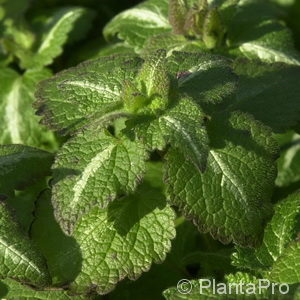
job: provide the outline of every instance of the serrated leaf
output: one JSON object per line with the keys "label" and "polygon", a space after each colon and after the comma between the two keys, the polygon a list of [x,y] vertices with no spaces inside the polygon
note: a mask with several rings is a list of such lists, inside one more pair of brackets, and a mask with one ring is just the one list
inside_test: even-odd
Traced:
{"label": "serrated leaf", "polygon": [[117,37],[118,39],[125,40],[127,44],[138,49],[141,49],[146,40],[151,36],[165,32],[171,31],[171,26],[168,20],[168,0],[150,0],[142,3],[115,16],[106,26],[103,31],[104,37],[108,40],[112,40]]}
{"label": "serrated leaf", "polygon": [[38,124],[39,118],[34,115],[34,111],[32,105],[34,98],[33,94],[36,87],[37,82],[50,76],[50,72],[47,70],[31,70],[26,72],[21,76],[11,69],[1,69],[0,74],[0,79],[3,84],[0,93],[1,100],[0,107],[0,116],[2,120],[0,124],[0,143],[5,144],[16,143],[39,147],[50,148],[50,149],[55,147],[55,140],[53,134],[42,125]]}
{"label": "serrated leaf", "polygon": [[191,251],[194,251],[199,248],[199,237],[200,235],[195,227],[189,222],[184,222],[181,224],[176,226],[176,238],[172,242],[171,252],[167,254],[166,260],[161,264],[152,265],[150,270],[142,275],[136,281],[126,280],[120,282],[115,290],[110,293],[108,297],[117,300],[141,299],[145,300],[162,299],[162,291],[175,284],[186,275],[185,268],[186,267],[182,262],[182,258]]}
{"label": "serrated leaf", "polygon": [[[37,48],[28,51],[16,52],[21,61],[21,66],[24,68],[39,68],[50,64],[53,62],[54,58],[61,54],[63,50],[62,47],[67,41],[78,22],[82,22],[82,19],[86,19],[88,24],[93,18],[93,13],[85,8],[77,7],[67,7],[58,9],[47,21],[41,31]],[[81,24],[80,30],[83,30],[90,25]]]}
{"label": "serrated leaf", "polygon": [[82,259],[79,246],[73,237],[66,236],[55,219],[54,216],[53,207],[51,203],[51,190],[45,190],[40,196],[36,202],[35,219],[31,227],[30,235],[32,239],[36,244],[38,248],[45,258],[47,262],[49,273],[52,279],[52,285],[61,286],[73,281],[80,271],[82,262]]}
{"label": "serrated leaf", "polygon": [[22,189],[29,185],[34,183],[39,179],[51,174],[50,173],[50,168],[53,161],[53,154],[45,151],[21,145],[2,145],[0,148],[0,184],[1,192],[15,189]]}
{"label": "serrated leaf", "polygon": [[231,66],[231,62],[221,57],[201,53],[193,54],[182,52],[173,52],[171,56],[168,57],[168,69],[170,73],[177,76],[179,91],[191,97],[198,103],[204,104],[209,103],[213,104],[220,103],[226,98],[234,93],[236,89],[237,79],[236,75],[232,71]]}
{"label": "serrated leaf", "polygon": [[74,225],[77,220],[95,206],[106,207],[108,203],[123,195],[134,191],[145,170],[145,162],[147,155],[143,147],[140,143],[132,142],[129,140],[119,140],[100,130],[87,130],[67,142],[58,153],[53,168],[53,176],[55,181],[52,200],[55,210],[55,216],[66,232],[72,231]]}
{"label": "serrated leaf", "polygon": [[144,63],[142,66],[136,79],[140,87],[141,91],[145,93],[149,97],[160,95],[165,98],[167,98],[169,94],[169,89],[170,81],[168,77],[166,65],[166,52],[163,50],[161,50],[156,52],[150,56],[146,58]]}
{"label": "serrated leaf", "polygon": [[49,282],[49,275],[43,258],[39,252],[33,246],[31,242],[21,229],[7,209],[6,205],[2,201],[0,204],[0,258],[0,277],[5,278],[13,278],[19,281],[38,286],[46,286]]}
{"label": "serrated leaf", "polygon": [[299,240],[289,244],[286,248],[284,252],[273,265],[269,277],[274,282],[282,282],[291,284],[300,282],[300,242]]}
{"label": "serrated leaf", "polygon": [[35,105],[38,109],[38,114],[44,114],[43,123],[56,130],[66,133],[84,126],[91,118],[102,117],[107,113],[119,109],[122,105],[122,94],[123,84],[125,80],[129,81],[134,79],[141,64],[142,60],[134,56],[125,56],[119,56],[105,57],[94,61],[82,63],[78,66],[59,73],[54,77],[39,84],[36,95],[38,100]]}
{"label": "serrated leaf", "polygon": [[10,279],[5,279],[0,282],[4,285],[3,289],[5,294],[0,296],[5,297],[4,299],[17,300],[73,300],[71,299],[78,300],[84,300],[91,299],[93,298],[82,296],[69,295],[67,291],[57,288],[58,289],[53,288],[48,290],[35,290],[28,286],[22,284]]}
{"label": "serrated leaf", "polygon": [[87,215],[82,218],[76,227],[74,233],[74,237],[80,245],[84,263],[82,267],[81,272],[71,285],[71,288],[76,291],[83,291],[94,289],[101,294],[105,294],[112,290],[119,281],[126,277],[132,280],[136,279],[144,272],[148,270],[153,262],[158,263],[164,260],[167,252],[171,249],[171,241],[175,236],[174,220],[175,215],[171,207],[166,204],[164,197],[159,189],[153,188],[144,182],[139,188],[136,193],[114,202],[106,209],[95,208]]}
{"label": "serrated leaf", "polygon": [[295,66],[289,66],[281,64],[268,65],[251,61],[242,60],[235,62],[234,69],[240,77],[240,84],[237,95],[238,102],[233,108],[239,110],[252,114],[256,119],[261,121],[272,128],[276,132],[282,132],[295,126],[300,121],[300,108],[299,101],[300,89],[298,84],[300,77],[300,68]]}
{"label": "serrated leaf", "polygon": [[149,150],[163,150],[169,142],[172,147],[177,148],[183,153],[187,160],[189,160],[193,162],[197,168],[203,170],[205,169],[208,152],[208,138],[204,122],[206,117],[198,105],[188,98],[179,99],[178,103],[156,119],[154,119],[149,116],[138,117],[134,124],[133,130],[139,139],[141,139]]}
{"label": "serrated leaf", "polygon": [[234,113],[229,116],[223,113],[214,116],[208,127],[209,138],[211,142],[207,165],[207,169],[202,173],[179,153],[174,151],[169,151],[166,158],[165,180],[167,185],[167,192],[170,203],[179,207],[180,211],[198,225],[200,231],[210,232],[212,236],[225,243],[232,241],[242,245],[253,245],[258,241],[264,223],[270,212],[270,200],[276,175],[276,168],[275,161],[277,154],[277,147],[268,129],[247,115],[240,113]]}
{"label": "serrated leaf", "polygon": [[[274,215],[272,219],[267,225],[264,232],[264,236],[262,245],[256,249],[242,248],[238,247],[236,252],[233,256],[233,264],[241,268],[245,268],[267,273],[271,271],[272,274],[272,266],[285,259],[289,262],[288,258],[294,259],[293,257],[289,257],[288,252],[297,249],[289,246],[295,238],[297,233],[297,223],[299,219],[300,207],[300,198],[299,193],[294,193],[283,200],[276,205]],[[294,267],[295,265],[295,274],[297,274],[297,265],[295,260]],[[291,277],[293,276],[294,270],[290,270]],[[289,271],[284,268],[283,272]],[[297,259],[296,254],[294,258]],[[285,274],[286,278],[289,276]]]}

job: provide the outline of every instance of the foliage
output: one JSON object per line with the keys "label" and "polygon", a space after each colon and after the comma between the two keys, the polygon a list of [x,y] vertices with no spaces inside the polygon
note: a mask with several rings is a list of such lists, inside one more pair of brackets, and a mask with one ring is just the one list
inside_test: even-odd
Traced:
{"label": "foliage", "polygon": [[[300,103],[299,99],[300,61],[297,38],[299,13],[297,0],[155,0],[100,3],[94,0],[48,0],[44,1],[0,0],[0,272],[0,299],[200,299],[300,299],[300,194],[299,143]],[[213,280],[225,289],[233,283],[257,285],[262,278],[278,285],[289,284],[289,293],[285,295],[268,290],[250,295],[235,293],[216,294],[212,287],[199,294],[203,280]],[[107,20],[102,37],[98,33]],[[177,285],[184,278],[187,285]]]}

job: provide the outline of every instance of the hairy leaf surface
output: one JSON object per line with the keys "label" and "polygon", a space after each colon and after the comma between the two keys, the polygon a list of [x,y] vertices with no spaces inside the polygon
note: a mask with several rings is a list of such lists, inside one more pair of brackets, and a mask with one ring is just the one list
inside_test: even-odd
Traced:
{"label": "hairy leaf surface", "polygon": [[66,133],[84,125],[91,119],[105,116],[106,113],[119,109],[122,105],[122,91],[124,80],[134,80],[142,60],[134,56],[124,56],[116,56],[101,58],[97,60],[83,63],[78,66],[59,73],[54,77],[48,80],[41,82],[36,95],[38,99],[35,105],[39,109],[38,114],[44,115],[43,123],[56,130],[59,130]]}
{"label": "hairy leaf surface", "polygon": [[105,294],[112,290],[119,281],[126,277],[132,280],[137,279],[143,272],[148,271],[153,262],[158,263],[163,261],[171,246],[171,241],[175,236],[174,220],[175,215],[172,209],[165,201],[165,199],[160,190],[151,186],[145,182],[140,187],[135,193],[112,203],[105,209],[94,208],[85,216],[79,222],[74,232],[74,237],[80,245],[83,258],[83,265],[80,273],[71,286],[75,291],[83,291],[94,289],[101,294]]}
{"label": "hairy leaf surface", "polygon": [[277,155],[277,149],[275,141],[271,138],[271,132],[261,124],[255,121],[247,115],[240,113],[233,113],[229,118],[224,114],[215,115],[208,127],[209,137],[211,141],[211,145],[206,169],[203,173],[198,170],[177,151],[169,151],[166,158],[165,180],[167,185],[167,192],[170,203],[179,207],[180,211],[189,218],[193,219],[201,231],[210,232],[212,236],[226,243],[232,241],[244,245],[255,244],[260,236],[264,222],[270,211],[269,202],[272,192],[276,171],[275,159]]}
{"label": "hairy leaf surface", "polygon": [[300,87],[298,83],[300,79],[300,68],[295,66],[289,66],[282,64],[267,65],[251,61],[241,60],[234,63],[234,69],[240,77],[240,82],[237,97],[238,101],[234,108],[251,114],[256,118],[272,128],[276,132],[282,132],[295,126],[300,120]]}
{"label": "hairy leaf surface", "polygon": [[198,103],[222,103],[222,100],[227,97],[232,95],[236,91],[237,77],[232,71],[231,66],[231,61],[227,60],[223,57],[200,53],[194,54],[182,52],[178,52],[174,51],[168,58],[168,68],[170,73],[177,76],[179,91],[191,97]]}
{"label": "hairy leaf surface", "polygon": [[72,231],[74,224],[82,215],[86,213],[94,206],[106,207],[110,202],[124,194],[134,191],[138,182],[142,177],[145,170],[145,160],[147,156],[143,146],[139,143],[132,142],[126,139],[120,140],[103,131],[102,130],[87,130],[66,142],[58,153],[53,169],[53,175],[55,183],[53,187],[53,196],[52,200],[55,210],[56,217],[66,232]]}
{"label": "hairy leaf surface", "polygon": [[264,232],[263,244],[258,249],[241,248],[237,247],[237,251],[233,256],[233,264],[241,268],[246,268],[266,273],[271,279],[278,280],[281,282],[294,283],[299,282],[299,260],[298,260],[300,252],[299,244],[299,240],[294,240],[297,236],[299,230],[300,202],[299,193],[294,193],[277,204],[275,208],[275,213],[272,219],[267,225]]}
{"label": "hairy leaf surface", "polygon": [[194,163],[197,168],[205,169],[208,152],[208,138],[204,123],[205,115],[197,105],[191,99],[185,98],[187,99],[180,99],[178,103],[173,107],[156,119],[145,116],[136,119],[136,123],[133,129],[137,135],[146,145],[149,150],[155,150],[153,149],[163,150],[168,143],[173,147],[178,148],[183,153],[186,158]]}

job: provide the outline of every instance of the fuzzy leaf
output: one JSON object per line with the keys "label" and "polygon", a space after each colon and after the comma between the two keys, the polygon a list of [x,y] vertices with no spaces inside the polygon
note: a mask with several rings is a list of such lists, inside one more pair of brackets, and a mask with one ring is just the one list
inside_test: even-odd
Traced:
{"label": "fuzzy leaf", "polygon": [[238,244],[247,245],[255,244],[260,236],[264,222],[270,211],[270,199],[276,174],[275,160],[277,155],[277,148],[270,131],[247,115],[240,113],[234,113],[230,116],[221,113],[214,116],[208,127],[209,138],[211,143],[206,170],[202,173],[198,170],[178,152],[171,151],[167,154],[166,161],[165,179],[167,186],[167,192],[170,203],[179,207],[180,211],[198,225],[200,231],[210,232],[213,237],[227,243],[232,240]]}
{"label": "fuzzy leaf", "polygon": [[184,32],[185,19],[187,12],[186,0],[170,0],[169,3],[169,21],[172,26],[173,32],[176,34],[183,34]]}
{"label": "fuzzy leaf", "polygon": [[46,286],[49,282],[49,277],[44,260],[40,254],[33,246],[31,242],[21,229],[7,209],[6,205],[2,201],[0,204],[0,260],[0,277],[5,278],[13,278],[19,281],[38,286]]}
{"label": "fuzzy leaf", "polygon": [[9,190],[18,189],[22,189],[38,180],[50,174],[50,168],[53,161],[53,154],[37,149],[21,145],[2,145],[0,148],[0,192]]}
{"label": "fuzzy leaf", "polygon": [[152,96],[159,95],[163,96],[167,99],[169,92],[169,80],[167,72],[166,63],[166,54],[164,50],[160,50],[146,58],[144,63],[142,66],[136,79],[141,87],[141,89],[146,95],[150,97]]}
{"label": "fuzzy leaf", "polygon": [[236,91],[237,77],[232,71],[231,66],[231,62],[221,57],[208,54],[199,53],[195,54],[180,52],[173,52],[171,56],[168,57],[168,69],[170,73],[177,77],[179,91],[191,97],[197,102],[202,104],[205,103],[221,103],[226,97],[231,96]]}
{"label": "fuzzy leaf", "polygon": [[122,106],[122,91],[124,80],[134,80],[142,60],[134,56],[124,56],[116,56],[101,58],[97,60],[83,63],[78,66],[59,73],[54,77],[40,83],[36,96],[38,100],[35,105],[39,109],[38,114],[44,115],[43,123],[54,129],[66,133],[81,127],[93,118],[102,117],[107,113],[115,110]]}
{"label": "fuzzy leaf", "polygon": [[150,0],[142,3],[115,16],[106,26],[103,32],[106,39],[111,40],[117,38],[121,40],[125,40],[127,44],[138,49],[141,49],[148,38],[154,35],[171,31],[171,26],[168,20],[168,0]]}
{"label": "fuzzy leaf", "polygon": [[55,146],[54,135],[49,131],[47,131],[45,127],[39,124],[39,118],[34,115],[34,111],[32,108],[32,104],[34,100],[34,92],[37,82],[50,76],[50,72],[47,70],[31,70],[26,72],[21,76],[11,69],[2,69],[0,72],[0,80],[2,83],[2,87],[0,93],[1,100],[0,107],[0,116],[2,120],[0,124],[0,143],[5,144],[16,143],[47,148],[52,148]]}
{"label": "fuzzy leaf", "polygon": [[52,200],[55,210],[55,216],[66,232],[72,231],[74,224],[79,218],[90,210],[94,206],[106,207],[108,203],[124,194],[134,191],[138,182],[142,177],[145,170],[145,160],[147,156],[145,151],[142,145],[128,140],[119,140],[104,132],[93,130],[87,130],[66,142],[58,153],[53,168],[53,175],[55,183],[53,187],[53,195]]}
{"label": "fuzzy leaf", "polygon": [[[290,275],[290,279],[294,279],[297,272],[297,259],[299,256],[299,242],[293,242],[297,234],[300,211],[300,198],[299,193],[295,193],[278,203],[275,207],[275,213],[271,221],[267,225],[264,232],[263,244],[259,248],[255,249],[243,248],[237,247],[237,251],[233,256],[233,264],[241,268],[246,268],[266,273],[273,272],[273,266],[276,267],[274,278],[280,279],[280,275],[287,280]],[[294,271],[291,267],[289,271],[289,264],[293,264]],[[286,263],[287,265],[280,270],[280,267]],[[289,256],[294,253],[293,257]],[[282,270],[283,274],[279,274]]]}
{"label": "fuzzy leaf", "polygon": [[171,249],[171,241],[175,236],[174,220],[175,215],[171,207],[166,204],[164,197],[159,189],[150,186],[144,182],[139,188],[136,193],[114,202],[105,210],[97,208],[92,209],[89,214],[83,217],[78,224],[74,232],[74,237],[80,245],[83,258],[83,263],[81,272],[71,285],[71,287],[74,291],[79,292],[95,289],[99,294],[105,294],[112,290],[118,282],[126,277],[132,280],[137,279],[143,272],[148,271],[153,262],[158,263],[164,260],[167,252]]}
{"label": "fuzzy leaf", "polygon": [[185,98],[187,99],[180,99],[178,103],[157,119],[145,116],[137,118],[136,123],[133,129],[136,134],[146,145],[149,150],[155,150],[153,149],[163,150],[168,142],[173,147],[177,148],[185,155],[186,159],[192,161],[198,169],[205,169],[208,152],[208,138],[204,123],[205,116],[198,105],[194,103],[191,99]]}
{"label": "fuzzy leaf", "polygon": [[269,275],[270,279],[274,282],[282,282],[291,284],[300,282],[300,242],[299,240],[289,244],[286,248],[284,252],[273,265],[272,270]]}
{"label": "fuzzy leaf", "polygon": [[300,68],[295,66],[289,66],[281,64],[268,65],[251,61],[241,60],[235,63],[234,68],[235,72],[240,76],[240,83],[237,95],[238,101],[234,108],[251,114],[256,118],[272,128],[276,132],[282,132],[295,126],[300,120],[300,88],[298,83],[300,79]]}

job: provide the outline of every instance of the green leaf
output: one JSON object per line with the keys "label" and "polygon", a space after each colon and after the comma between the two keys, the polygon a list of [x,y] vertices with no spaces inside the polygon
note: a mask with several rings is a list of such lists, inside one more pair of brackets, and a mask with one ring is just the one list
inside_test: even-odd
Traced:
{"label": "green leaf", "polygon": [[300,56],[298,52],[294,47],[294,43],[293,39],[292,34],[289,29],[284,26],[280,23],[270,22],[269,24],[267,23],[261,25],[261,27],[267,26],[277,27],[276,29],[274,28],[269,32],[260,38],[253,41],[248,41],[243,43],[239,46],[239,50],[249,59],[258,58],[262,61],[270,63],[277,62],[282,62],[288,64],[296,65],[300,65]]}
{"label": "green leaf", "polygon": [[170,81],[168,77],[166,65],[166,53],[164,50],[160,50],[145,59],[145,61],[140,70],[138,75],[136,79],[138,82],[140,89],[149,97],[159,95],[163,96],[164,98],[168,98]]}
{"label": "green leaf", "polygon": [[[299,193],[295,193],[278,203],[275,207],[275,213],[272,219],[267,225],[264,232],[263,244],[259,248],[255,249],[243,248],[237,247],[237,251],[233,256],[233,264],[241,268],[247,268],[261,272],[271,278],[274,276],[274,280],[279,280],[281,276],[284,280],[278,282],[294,283],[299,281],[299,274],[297,266],[299,259],[299,241],[293,241],[296,237],[298,230],[298,224],[300,212],[300,208]],[[275,268],[273,274],[273,267]]]}
{"label": "green leaf", "polygon": [[4,279],[0,283],[5,284],[3,288],[5,295],[2,296],[6,297],[3,299],[18,300],[74,300],[84,300],[91,299],[84,296],[79,296],[69,295],[67,291],[57,288],[51,288],[43,290],[36,290],[31,287],[22,284],[10,279]]}
{"label": "green leaf", "polygon": [[74,237],[80,245],[83,261],[81,272],[71,285],[72,289],[77,292],[89,291],[92,289],[101,294],[105,294],[112,290],[119,281],[127,277],[132,280],[138,279],[142,272],[148,271],[153,262],[158,263],[163,261],[171,246],[171,240],[175,235],[174,221],[175,215],[171,207],[166,204],[164,197],[159,189],[151,187],[145,182],[139,188],[136,193],[114,202],[110,204],[107,209],[94,208],[90,213],[82,218],[76,227],[74,233]]}
{"label": "green leaf", "polygon": [[171,252],[167,256],[165,261],[161,264],[154,264],[149,271],[144,273],[135,281],[129,280],[125,280],[119,283],[116,289],[109,294],[108,298],[115,300],[122,300],[141,299],[145,300],[162,299],[162,291],[175,284],[181,279],[186,276],[187,272],[185,268],[186,266],[182,264],[182,258],[191,251],[198,249],[201,244],[196,242],[199,238],[200,235],[195,226],[188,221],[176,226],[176,238],[172,242]]}
{"label": "green leaf", "polygon": [[1,100],[0,107],[0,114],[2,121],[0,124],[0,143],[5,144],[15,143],[46,148],[55,148],[55,140],[53,134],[44,127],[39,124],[39,118],[34,113],[32,106],[34,99],[34,95],[33,95],[37,82],[50,76],[50,72],[47,70],[31,70],[26,72],[21,76],[11,69],[2,69],[0,72],[0,79],[2,83],[2,87],[0,93]]}
{"label": "green leaf", "polygon": [[171,31],[171,26],[168,20],[168,0],[148,0],[130,9],[124,11],[113,18],[105,27],[103,33],[107,40],[112,40],[116,38],[126,41],[127,44],[138,49],[141,49],[148,38],[154,35]]}
{"label": "green leaf", "polygon": [[20,145],[2,145],[0,148],[0,183],[1,193],[3,189],[4,191],[16,189],[24,189],[29,185],[35,183],[39,179],[51,174],[50,173],[50,168],[53,161],[53,154],[37,149],[26,146]]}
{"label": "green leaf", "polygon": [[276,185],[280,187],[287,187],[292,184],[294,184],[300,181],[300,141],[300,135],[293,132],[290,132],[282,136],[287,137],[286,143],[282,145],[282,149],[278,163],[278,174],[276,180]]}
{"label": "green leaf", "polygon": [[36,244],[40,251],[46,259],[49,272],[52,279],[52,285],[61,286],[73,281],[78,274],[81,268],[82,260],[79,246],[73,237],[66,236],[55,219],[54,216],[53,207],[51,203],[51,194],[50,190],[45,190],[40,196],[36,202],[35,219],[31,227],[30,235],[32,239]]}
{"label": "green leaf", "polygon": [[0,246],[0,277],[5,278],[12,278],[32,285],[41,286],[46,286],[49,282],[49,277],[44,260],[38,251],[33,246],[31,242],[21,229],[7,209],[6,205],[2,202],[0,202]]}
{"label": "green leaf", "polygon": [[274,282],[282,282],[291,284],[300,282],[300,242],[299,240],[289,244],[286,248],[284,252],[273,265],[272,270],[269,275],[270,279]]}
{"label": "green leaf", "polygon": [[192,219],[198,226],[200,231],[210,232],[212,236],[225,243],[232,241],[242,245],[253,245],[258,241],[264,223],[270,212],[270,200],[276,175],[276,169],[275,160],[277,156],[277,146],[268,129],[247,115],[240,113],[234,113],[229,116],[223,113],[213,116],[208,126],[209,139],[211,143],[206,170],[202,173],[179,153],[173,150],[169,151],[166,157],[165,181],[167,185],[168,202],[179,207],[180,211],[187,217]]}
{"label": "green leaf", "polygon": [[200,107],[188,98],[184,99],[180,99],[178,103],[173,107],[156,119],[154,119],[149,116],[138,117],[134,122],[133,129],[139,139],[141,139],[149,150],[163,150],[168,143],[173,147],[178,148],[184,155],[186,159],[194,163],[196,167],[202,170],[205,169],[208,152],[208,138],[204,122],[205,116]]}
{"label": "green leaf", "polygon": [[[77,34],[81,35],[85,33],[89,27],[89,24],[93,18],[94,14],[90,11],[84,8],[78,7],[67,7],[58,9],[47,21],[41,30],[38,39],[37,45],[35,48],[28,51],[17,50],[16,55],[20,58],[22,68],[39,68],[51,64],[55,58],[62,53],[64,44],[73,37],[71,35],[73,30],[77,30]],[[81,22],[80,29],[76,24]],[[82,19],[86,21],[82,23]]]}
{"label": "green leaf", "polygon": [[173,52],[177,51],[188,52],[207,52],[208,50],[202,41],[194,40],[190,40],[181,35],[175,35],[171,33],[164,33],[160,34],[150,37],[145,43],[142,52],[147,54],[156,51],[160,49],[165,49],[167,52],[167,56],[170,56]]}
{"label": "green leaf", "polygon": [[268,63],[276,62],[280,62],[299,65],[300,61],[300,56],[295,48],[291,32],[283,23],[280,19],[282,12],[269,1],[249,0],[244,1],[240,1],[236,9],[236,14],[231,20],[228,31],[229,44],[233,47],[237,47],[241,53],[236,53],[240,56],[243,55],[251,59],[255,58]]}
{"label": "green leaf", "polygon": [[[95,59],[106,56],[122,54],[125,55],[134,54],[134,52],[132,48],[123,43],[114,43],[116,44],[108,45],[107,45],[101,48],[99,51],[91,53],[91,55],[87,55],[83,56],[85,58],[80,58],[80,61],[83,61],[89,59]],[[94,50],[92,49],[86,49],[87,54],[89,54],[88,50]]]}
{"label": "green leaf", "polygon": [[237,104],[232,108],[252,114],[256,119],[261,121],[272,128],[276,132],[282,132],[295,126],[300,120],[300,106],[299,102],[300,88],[298,84],[300,77],[300,68],[295,66],[289,66],[281,64],[268,65],[251,61],[242,60],[235,62],[234,69],[240,77],[240,83],[237,95]]}
{"label": "green leaf", "polygon": [[38,99],[35,105],[38,109],[38,113],[44,116],[42,122],[54,129],[66,133],[81,127],[94,118],[101,117],[107,113],[119,109],[123,104],[122,94],[123,84],[125,80],[134,80],[142,61],[142,60],[134,56],[125,56],[119,56],[105,57],[94,61],[82,63],[78,66],[59,73],[54,77],[40,83],[36,95]]}
{"label": "green leaf", "polygon": [[173,52],[171,56],[168,57],[168,64],[167,66],[169,71],[172,75],[177,77],[179,91],[191,97],[198,103],[203,104],[208,103],[213,104],[222,103],[224,99],[233,95],[236,90],[237,80],[237,76],[232,71],[231,66],[231,62],[221,57],[201,53],[193,54],[181,52]]}
{"label": "green leaf", "polygon": [[188,11],[187,7],[186,2],[185,0],[170,0],[169,3],[169,21],[172,26],[173,32],[176,34],[181,35],[179,34],[184,34],[184,28],[186,20],[185,19],[186,15]]}
{"label": "green leaf", "polygon": [[53,168],[53,176],[55,181],[52,200],[54,205],[56,218],[59,222],[66,232],[71,232],[76,221],[93,207],[97,205],[101,207],[106,207],[108,203],[123,195],[134,191],[138,183],[141,179],[145,170],[145,162],[147,155],[143,147],[140,143],[132,142],[126,139],[116,139],[109,134],[100,130],[87,130],[66,142],[58,153]]}
{"label": "green leaf", "polygon": [[40,180],[33,185],[28,187],[22,191],[15,191],[14,195],[5,199],[8,205],[14,212],[18,221],[24,232],[28,232],[34,218],[33,214],[35,210],[35,203],[37,199],[40,192],[46,188],[46,180],[44,179]]}

